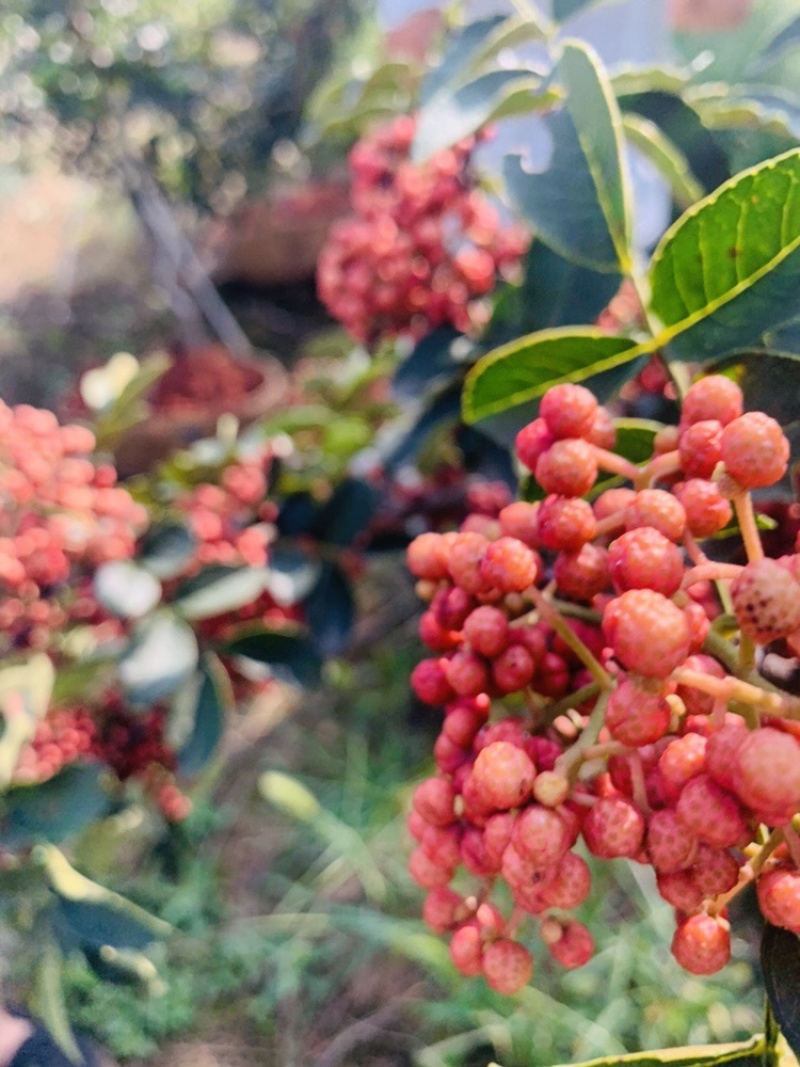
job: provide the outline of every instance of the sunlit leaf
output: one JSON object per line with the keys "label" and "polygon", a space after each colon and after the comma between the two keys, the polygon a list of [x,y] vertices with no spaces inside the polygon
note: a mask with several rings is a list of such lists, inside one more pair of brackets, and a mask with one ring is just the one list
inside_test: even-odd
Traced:
{"label": "sunlit leaf", "polygon": [[795,316],[800,309],[800,151],[795,150],[736,176],[683,215],[667,232],[654,253],[650,271],[653,311],[665,328],[658,340],[680,359],[705,360],[756,341],[764,331]]}

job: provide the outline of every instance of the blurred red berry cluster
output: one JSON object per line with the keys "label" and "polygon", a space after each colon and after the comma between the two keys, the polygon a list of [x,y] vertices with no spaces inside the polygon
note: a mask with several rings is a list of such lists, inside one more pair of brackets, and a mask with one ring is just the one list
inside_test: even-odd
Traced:
{"label": "blurred red berry cluster", "polygon": [[317,279],[320,297],[331,313],[357,339],[368,344],[403,333],[417,339],[436,326],[450,325],[466,333],[484,325],[489,311],[482,299],[492,290],[499,274],[514,270],[525,250],[528,239],[518,226],[501,221],[498,211],[478,186],[469,162],[477,140],[471,137],[419,164],[410,157],[417,124],[413,117],[402,116],[361,140],[350,153],[352,217],[336,224],[319,258]]}

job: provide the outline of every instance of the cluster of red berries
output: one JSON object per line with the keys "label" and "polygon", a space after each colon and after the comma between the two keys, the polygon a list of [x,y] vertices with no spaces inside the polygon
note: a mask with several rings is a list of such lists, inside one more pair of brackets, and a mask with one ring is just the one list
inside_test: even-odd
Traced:
{"label": "cluster of red berries", "polygon": [[237,461],[224,468],[219,484],[203,483],[187,492],[183,490],[176,500],[177,508],[186,516],[189,527],[197,543],[194,559],[183,574],[190,573],[210,564],[263,566],[266,562],[268,541],[275,531],[269,522],[253,522],[258,517],[274,518],[274,507],[268,503],[262,508],[266,491],[265,463],[270,462],[267,456]]}
{"label": "cluster of red berries", "polygon": [[66,709],[51,709],[45,719],[38,723],[32,740],[21,751],[13,774],[15,784],[38,784],[48,780],[61,771],[64,767],[84,758],[96,755],[98,738],[97,729],[92,713],[85,706]]}
{"label": "cluster of red berries", "polygon": [[95,443],[92,431],[77,425],[61,425],[51,412],[24,405],[10,408],[0,402],[0,620],[5,651],[50,648],[53,638],[74,618],[81,622],[95,613],[96,603],[88,603],[87,577],[103,562],[132,557],[137,537],[147,524],[147,511],[116,483],[116,472],[111,465],[94,463],[90,457]]}
{"label": "cluster of red berries", "polygon": [[[408,547],[408,565],[428,606],[420,621],[420,636],[435,655],[416,666],[411,683],[420,700],[445,707],[445,721],[435,747],[437,774],[416,787],[408,827],[417,844],[410,861],[411,876],[428,892],[423,915],[433,930],[449,934],[453,961],[462,974],[483,974],[494,989],[511,994],[530,980],[534,959],[516,934],[525,916],[536,917],[547,949],[566,967],[580,966],[593,955],[592,935],[571,913],[591,892],[590,870],[575,845],[602,859],[623,857],[653,867],[659,892],[676,910],[675,958],[693,974],[710,974],[723,966],[731,955],[727,903],[745,886],[756,880],[761,911],[770,922],[800,934],[800,700],[767,685],[755,669],[757,647],[779,640],[800,647],[800,555],[764,559],[749,491],[777,483],[788,469],[789,445],[777,422],[761,412],[744,412],[740,388],[724,376],[696,381],[684,397],[680,424],[655,434],[652,459],[638,467],[614,452],[614,422],[588,390],[575,384],[556,385],[542,399],[539,416],[517,434],[516,454],[547,495],[538,503],[516,501],[491,514],[473,514],[455,532],[421,534]],[[735,511],[749,561],[744,567],[709,559],[699,543],[726,527]],[[503,882],[514,907],[504,918],[492,897]],[[480,882],[472,891],[450,884],[461,867]],[[602,491],[598,473],[614,475],[617,484]]]}
{"label": "cluster of red berries", "polygon": [[502,223],[494,206],[478,188],[469,166],[476,139],[471,137],[419,164],[409,159],[417,119],[404,115],[357,143],[350,156],[354,216],[335,224],[319,258],[317,279],[320,299],[355,338],[371,345],[383,337],[407,334],[417,339],[436,326],[450,325],[466,333],[485,323],[489,311],[482,299],[494,286],[498,274],[515,268],[526,248],[526,237],[516,225]]}

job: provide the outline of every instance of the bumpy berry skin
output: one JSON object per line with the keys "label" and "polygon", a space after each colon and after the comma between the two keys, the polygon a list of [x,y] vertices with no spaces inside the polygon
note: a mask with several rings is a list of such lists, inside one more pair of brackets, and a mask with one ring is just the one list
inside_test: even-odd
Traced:
{"label": "bumpy berry skin", "polygon": [[423,579],[439,580],[448,577],[447,554],[446,543],[440,534],[434,533],[424,533],[415,538],[408,546],[406,557],[408,567],[412,574]]}
{"label": "bumpy berry skin", "polygon": [[709,775],[699,774],[686,783],[678,800],[676,810],[679,819],[690,833],[700,842],[718,848],[731,847],[747,836],[747,826],[741,810],[735,798],[715,782]]}
{"label": "bumpy berry skin", "polygon": [[748,412],[734,420],[725,427],[721,439],[721,454],[727,473],[744,489],[754,489],[773,485],[782,478],[786,471],[790,452],[789,443],[777,422],[769,416],[761,412]]}
{"label": "bumpy berry skin", "polygon": [[453,785],[448,779],[438,777],[427,779],[419,784],[414,791],[412,802],[414,810],[428,823],[435,826],[446,827],[452,825],[456,820],[454,809],[454,803],[456,794]]}
{"label": "bumpy berry skin", "polygon": [[522,689],[531,682],[536,671],[536,664],[531,654],[527,648],[520,644],[510,644],[492,663],[492,675],[496,688],[503,694],[516,692]]}
{"label": "bumpy berry skin", "polygon": [[590,601],[607,587],[609,581],[608,552],[603,548],[588,542],[577,551],[560,553],[554,565],[554,575],[559,590],[563,595],[578,601]]}
{"label": "bumpy berry skin", "polygon": [[539,870],[550,868],[561,860],[570,844],[568,828],[558,813],[550,809],[535,804],[526,808],[519,816],[515,824],[512,836],[512,843],[521,856],[530,863],[533,868]]}
{"label": "bumpy berry skin", "polygon": [[679,451],[681,467],[686,477],[705,479],[710,478],[721,459],[721,441],[723,429],[722,424],[716,420],[704,420],[695,423],[686,428],[680,436]]}
{"label": "bumpy berry skin", "polygon": [[533,504],[522,501],[517,501],[508,505],[501,510],[498,517],[502,534],[516,538],[532,548],[540,548],[538,538],[538,503]]}
{"label": "bumpy berry skin", "polygon": [[673,487],[673,492],[685,509],[687,526],[691,534],[698,539],[710,537],[724,528],[731,521],[733,511],[730,502],[724,498],[714,482],[698,478],[691,478]]}
{"label": "bumpy berry skin", "polygon": [[467,923],[456,930],[450,941],[450,956],[457,970],[466,977],[474,977],[480,975],[482,971],[483,944],[480,930],[476,923]]}
{"label": "bumpy berry skin", "polygon": [[512,537],[502,537],[486,546],[480,566],[480,574],[486,584],[505,593],[521,592],[529,587],[536,579],[539,568],[539,562],[536,553],[520,541]]}
{"label": "bumpy berry skin", "polygon": [[555,440],[544,419],[538,418],[529,423],[518,432],[515,439],[515,451],[520,462],[532,472],[534,473],[539,457],[551,447]]}
{"label": "bumpy berry skin", "polygon": [[767,644],[791,633],[800,628],[800,583],[776,560],[764,558],[749,563],[731,584],[731,592],[734,610],[740,628],[758,644]]}
{"label": "bumpy berry skin", "polygon": [[665,808],[654,812],[648,820],[646,842],[646,847],[651,863],[656,871],[663,874],[669,874],[689,868],[697,854],[697,842],[687,831],[672,808]]}
{"label": "bumpy berry skin", "polygon": [[800,744],[788,734],[768,726],[748,733],[739,746],[736,755],[736,790],[743,801],[755,809],[769,812],[796,811],[800,805]]}
{"label": "bumpy berry skin", "polygon": [[412,672],[411,679],[411,686],[416,694],[423,702],[435,705],[445,704],[452,700],[455,694],[447,679],[441,661],[432,659],[426,659],[419,662]]}
{"label": "bumpy berry skin", "polygon": [[544,492],[566,496],[580,497],[589,492],[596,480],[598,469],[593,447],[587,442],[578,438],[558,440],[538,458],[535,469],[535,476]]}
{"label": "bumpy berry skin", "polygon": [[611,693],[606,710],[605,723],[613,738],[625,745],[637,748],[657,741],[666,734],[670,724],[671,712],[669,705],[661,695],[648,693],[633,684],[630,680],[626,679]]}
{"label": "bumpy berry skin", "polygon": [[733,380],[721,375],[709,375],[692,384],[683,399],[681,410],[681,424],[687,426],[704,420],[717,420],[724,426],[741,416],[743,411],[743,395],[741,389]]}
{"label": "bumpy berry skin", "polygon": [[766,920],[776,926],[787,929],[795,933],[800,933],[800,871],[788,865],[781,865],[761,875],[757,883],[757,894],[760,909]]}
{"label": "bumpy berry skin", "polygon": [[546,883],[541,892],[543,901],[550,907],[569,910],[579,907],[588,898],[591,888],[591,874],[588,866],[584,860],[574,852],[568,851],[562,858],[552,879]]}
{"label": "bumpy berry skin", "polygon": [[587,964],[594,954],[594,941],[590,932],[583,924],[573,919],[563,924],[561,937],[557,940],[547,942],[547,946],[554,959],[566,969],[576,969]]}
{"label": "bumpy berry skin", "polygon": [[652,589],[667,597],[672,596],[680,587],[684,574],[684,559],[679,548],[655,529],[646,526],[625,532],[610,545],[608,555],[609,572],[615,588],[619,593],[630,589]]}
{"label": "bumpy berry skin", "polygon": [[528,950],[518,942],[502,938],[488,944],[484,950],[482,960],[482,972],[489,986],[497,992],[504,995],[513,995],[529,983],[533,973],[533,958]]}
{"label": "bumpy berry skin", "polygon": [[448,887],[442,886],[431,890],[426,897],[423,906],[423,919],[427,926],[436,933],[441,935],[454,926],[459,909],[463,906],[464,901],[462,896]]}
{"label": "bumpy berry skin", "polygon": [[712,898],[727,892],[737,884],[739,877],[739,865],[733,855],[725,849],[717,849],[705,844],[699,844],[697,855],[690,872],[693,883],[706,898]]}
{"label": "bumpy berry skin", "polygon": [[507,647],[509,636],[508,619],[504,612],[492,606],[486,605],[477,608],[468,616],[464,623],[464,636],[474,650],[481,655],[489,657],[494,657],[498,655]]}
{"label": "bumpy berry skin", "polygon": [[547,391],[541,402],[539,412],[554,439],[573,438],[588,438],[593,430],[599,403],[589,389],[577,384],[565,383],[553,387]]}
{"label": "bumpy berry skin", "polygon": [[584,820],[582,830],[587,847],[594,855],[604,858],[631,857],[636,856],[641,847],[645,830],[644,819],[636,807],[622,797],[601,797],[595,803]]}
{"label": "bumpy berry skin", "polygon": [[530,797],[536,770],[529,756],[520,748],[510,742],[498,741],[489,745],[478,754],[472,769],[472,780],[474,788],[487,808],[498,810],[506,810],[517,807]]}
{"label": "bumpy berry skin", "polygon": [[686,514],[682,505],[671,493],[658,489],[645,489],[637,494],[635,499],[627,508],[625,514],[625,526],[628,531],[641,527],[653,527],[669,540],[677,542],[683,535],[686,525]]}
{"label": "bumpy berry skin", "polygon": [[730,934],[728,924],[724,920],[703,913],[691,916],[678,926],[672,941],[672,953],[684,969],[695,975],[710,975],[722,969],[730,958]]}
{"label": "bumpy berry skin", "polygon": [[603,631],[617,658],[628,669],[649,677],[665,678],[688,657],[690,649],[689,627],[683,612],[662,594],[647,589],[626,591],[607,606],[603,620]]}
{"label": "bumpy berry skin", "polygon": [[540,504],[538,514],[537,535],[542,546],[553,551],[577,551],[594,537],[596,529],[596,521],[591,506],[586,501],[579,498],[566,497],[550,495]]}
{"label": "bumpy berry skin", "polygon": [[485,590],[488,584],[481,574],[480,566],[490,542],[481,534],[474,532],[461,532],[451,543],[448,554],[448,569],[455,584],[466,593],[474,595]]}

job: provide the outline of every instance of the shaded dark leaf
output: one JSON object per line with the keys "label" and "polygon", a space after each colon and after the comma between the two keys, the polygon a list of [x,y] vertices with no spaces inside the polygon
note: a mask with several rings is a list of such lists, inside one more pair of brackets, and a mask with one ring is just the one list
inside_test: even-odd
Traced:
{"label": "shaded dark leaf", "polygon": [[277,529],[282,536],[293,537],[311,533],[316,524],[320,509],[319,505],[309,493],[302,491],[288,495],[281,508],[276,523]]}
{"label": "shaded dark leaf", "polygon": [[57,900],[55,914],[57,929],[65,934],[83,949],[99,949],[105,945],[120,948],[142,949],[154,941],[154,932],[130,916],[105,903],[91,901],[71,900],[56,893]]}
{"label": "shaded dark leaf", "polygon": [[762,937],[761,948],[761,963],[766,991],[775,1018],[786,1040],[796,1055],[800,1055],[800,939],[792,932],[767,924]]}
{"label": "shaded dark leaf", "polygon": [[316,530],[318,538],[326,543],[344,547],[349,546],[368,525],[374,513],[378,500],[377,491],[365,482],[354,479],[347,479],[339,485],[320,513],[317,521]]}
{"label": "shaded dark leaf", "polygon": [[265,665],[278,677],[287,677],[298,684],[311,687],[319,683],[321,676],[322,660],[309,638],[299,634],[263,629],[244,635],[219,650],[222,654],[244,657]]}
{"label": "shaded dark leaf", "polygon": [[111,799],[101,784],[102,767],[98,763],[71,765],[51,779],[39,785],[12,788],[4,797],[4,813],[0,827],[0,839],[6,847],[17,847],[40,840],[58,843],[67,837],[84,829],[87,825],[109,813],[112,805]]}
{"label": "shaded dark leaf", "polygon": [[139,545],[138,560],[150,573],[163,581],[176,577],[191,559],[194,553],[196,541],[189,529],[182,523],[174,521],[163,521],[152,526],[143,537]]}
{"label": "shaded dark leaf", "polygon": [[330,562],[324,562],[318,582],[304,601],[304,615],[314,643],[322,656],[339,656],[345,651],[352,628],[355,614],[355,605],[350,583],[340,567]]}
{"label": "shaded dark leaf", "polygon": [[454,346],[459,345],[466,346],[467,352],[474,347],[472,342],[458,331],[449,327],[442,327],[426,335],[415,347],[408,357],[400,364],[393,378],[393,389],[399,399],[415,399],[433,386],[440,386],[460,370],[459,365],[453,357]]}

